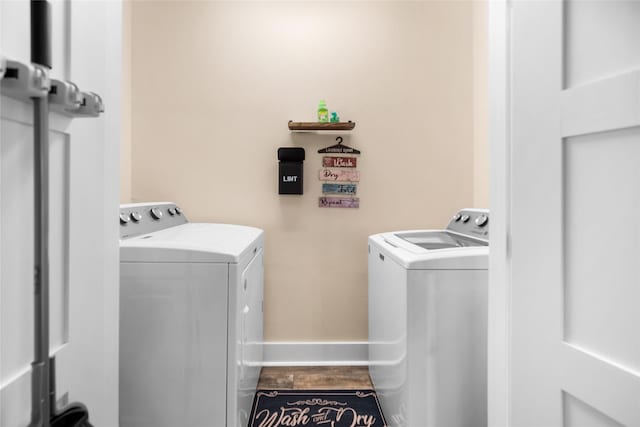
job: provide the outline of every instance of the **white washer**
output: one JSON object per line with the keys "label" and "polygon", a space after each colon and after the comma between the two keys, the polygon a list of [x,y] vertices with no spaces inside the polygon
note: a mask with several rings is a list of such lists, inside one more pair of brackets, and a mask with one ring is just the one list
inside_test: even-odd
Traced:
{"label": "white washer", "polygon": [[391,427],[482,427],[487,425],[486,365],[487,361],[487,309],[489,214],[487,210],[463,209],[454,216],[445,230],[423,230],[392,232],[369,236],[369,342],[370,376],[379,395],[384,415]]}
{"label": "white washer", "polygon": [[262,358],[263,322],[263,231],[257,228],[234,225],[188,222],[179,207],[172,203],[122,204],[120,211],[120,422],[120,427],[246,427],[259,375]]}

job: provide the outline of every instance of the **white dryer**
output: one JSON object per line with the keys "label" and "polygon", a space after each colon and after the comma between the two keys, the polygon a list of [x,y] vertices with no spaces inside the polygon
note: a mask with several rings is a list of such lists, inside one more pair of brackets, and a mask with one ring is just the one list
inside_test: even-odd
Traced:
{"label": "white dryer", "polygon": [[445,230],[420,230],[384,233],[369,236],[368,276],[369,280],[369,343],[370,375],[379,396],[385,416],[391,427],[483,427],[487,425],[486,377],[487,373],[487,310],[489,215],[487,210],[463,209],[454,216]]}
{"label": "white dryer", "polygon": [[246,427],[259,375],[262,358],[263,326],[263,231],[257,228],[234,225],[188,222],[180,208],[172,203],[122,204],[120,213],[120,427]]}

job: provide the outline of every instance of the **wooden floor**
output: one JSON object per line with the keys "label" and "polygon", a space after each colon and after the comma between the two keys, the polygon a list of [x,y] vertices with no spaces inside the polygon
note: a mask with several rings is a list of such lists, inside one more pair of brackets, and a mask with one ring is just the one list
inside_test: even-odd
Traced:
{"label": "wooden floor", "polygon": [[373,389],[367,367],[337,366],[333,367],[263,367],[258,385],[258,389],[364,389]]}

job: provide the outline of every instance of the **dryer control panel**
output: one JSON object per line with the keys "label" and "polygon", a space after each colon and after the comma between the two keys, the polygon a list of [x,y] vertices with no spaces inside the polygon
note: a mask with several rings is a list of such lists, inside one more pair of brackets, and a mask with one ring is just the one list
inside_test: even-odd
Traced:
{"label": "dryer control panel", "polygon": [[119,219],[120,227],[120,239],[124,239],[161,230],[183,224],[189,222],[180,207],[171,202],[158,202],[154,203],[125,204],[120,206],[120,215]]}
{"label": "dryer control panel", "polygon": [[490,226],[489,221],[489,210],[483,209],[462,209],[455,214],[450,221],[447,227],[448,230],[480,239],[489,241],[489,230]]}

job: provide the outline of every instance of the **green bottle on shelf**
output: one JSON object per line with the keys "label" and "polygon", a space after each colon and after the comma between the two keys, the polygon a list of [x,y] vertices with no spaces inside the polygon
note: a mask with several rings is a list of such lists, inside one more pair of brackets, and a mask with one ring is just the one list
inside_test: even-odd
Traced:
{"label": "green bottle on shelf", "polygon": [[318,107],[318,121],[321,122],[329,122],[329,114],[325,100],[320,100]]}

